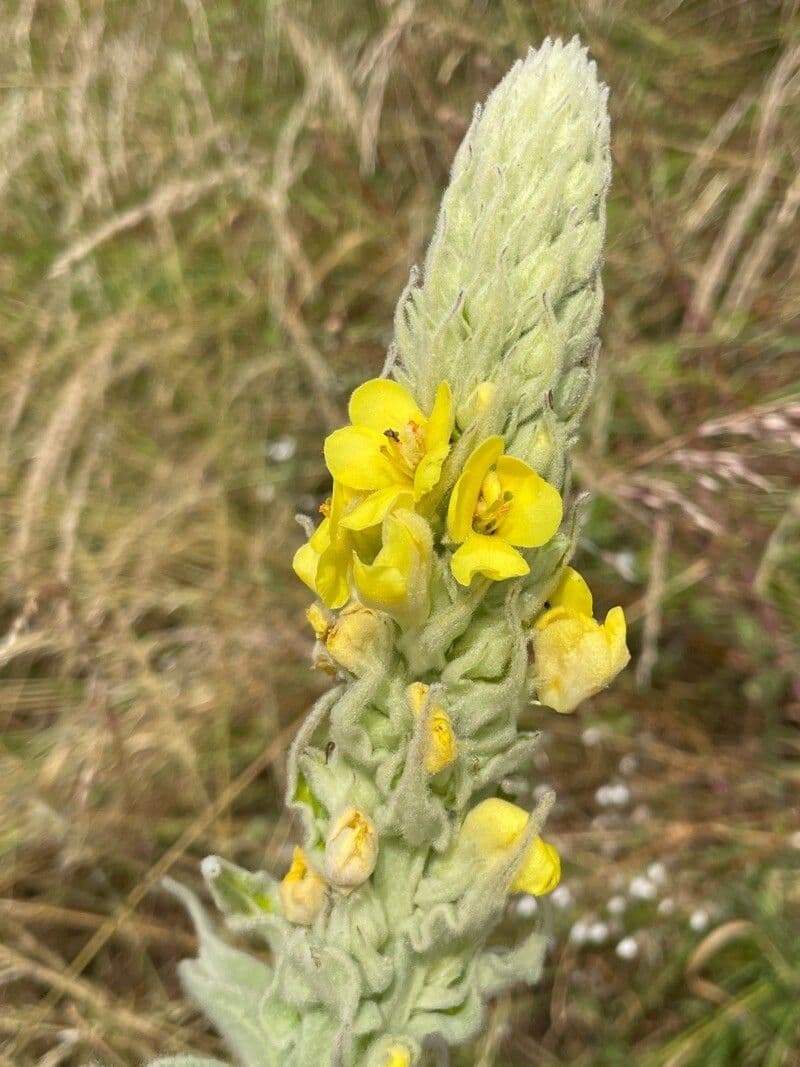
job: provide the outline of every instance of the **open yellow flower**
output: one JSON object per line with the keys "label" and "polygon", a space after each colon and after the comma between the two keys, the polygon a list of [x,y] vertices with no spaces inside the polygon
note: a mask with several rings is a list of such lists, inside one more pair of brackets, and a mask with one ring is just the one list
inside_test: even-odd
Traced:
{"label": "open yellow flower", "polygon": [[449,451],[454,422],[453,398],[447,381],[439,384],[430,416],[425,416],[407,390],[397,382],[386,379],[375,379],[366,382],[355,390],[350,399],[349,412],[352,425],[336,430],[326,439],[324,449],[327,466],[336,481],[361,494],[367,494],[364,500],[349,513],[346,525],[354,531],[378,524],[397,501],[398,494],[410,492],[413,502],[418,501],[435,487],[440,479],[442,465]]}
{"label": "open yellow flower", "polygon": [[332,497],[320,507],[323,519],[308,541],[299,548],[293,558],[293,568],[298,577],[318,596],[328,608],[339,609],[349,600],[351,567],[354,541],[352,532],[341,524],[347,511],[352,508],[357,496],[352,490],[334,481]]}
{"label": "open yellow flower", "polygon": [[301,925],[311,925],[321,910],[327,888],[325,880],[311,867],[305,854],[301,848],[295,847],[291,866],[279,886],[279,894],[285,916],[291,922]]}
{"label": "open yellow flower", "polygon": [[[429,774],[434,775],[451,764],[456,758],[457,746],[450,718],[444,707],[438,703],[434,703],[430,714],[424,756],[425,768]],[[428,696],[429,686],[420,682],[414,682],[408,688],[408,696],[414,716],[419,716],[425,706]]]}
{"label": "open yellow flower", "polygon": [[538,700],[560,713],[570,713],[584,700],[606,687],[626,665],[630,658],[626,643],[626,624],[622,607],[614,607],[607,613],[604,623],[594,620],[592,595],[586,583],[577,571],[568,567],[550,598],[550,608],[536,621],[533,634],[533,646]]}
{"label": "open yellow flower", "polygon": [[382,526],[382,545],[371,565],[355,556],[353,560],[353,579],[361,601],[368,606],[387,613],[405,627],[425,621],[429,612],[429,591],[432,554],[432,536],[429,525],[424,518],[404,508],[398,508],[385,514]]}
{"label": "open yellow flower", "polygon": [[504,442],[501,436],[492,436],[483,441],[470,455],[451,495],[447,519],[448,534],[459,546],[451,560],[452,573],[460,584],[468,586],[477,573],[496,581],[528,574],[529,565],[518,548],[537,548],[550,540],[559,527],[562,516],[562,502],[558,491],[521,460],[504,454]]}
{"label": "open yellow flower", "polygon": [[[489,798],[470,810],[464,820],[459,838],[459,846],[472,848],[485,863],[500,862],[517,846],[529,822],[530,814],[520,807],[499,798]],[[521,892],[539,896],[549,893],[559,884],[561,872],[560,859],[554,847],[537,835],[516,871],[509,888],[511,892]]]}

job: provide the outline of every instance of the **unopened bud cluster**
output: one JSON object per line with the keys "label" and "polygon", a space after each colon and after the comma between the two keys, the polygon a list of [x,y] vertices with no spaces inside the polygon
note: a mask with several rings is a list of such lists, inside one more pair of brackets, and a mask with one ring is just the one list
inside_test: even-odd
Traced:
{"label": "unopened bud cluster", "polygon": [[314,664],[336,679],[299,731],[289,756],[287,802],[299,817],[302,841],[282,879],[250,874],[217,861],[205,871],[212,893],[231,927],[265,943],[269,965],[219,941],[193,898],[182,891],[200,928],[201,957],[183,965],[183,980],[246,1067],[412,1067],[431,1034],[456,1045],[480,1032],[487,998],[539,975],[546,940],[536,928],[514,947],[487,947],[512,893],[549,894],[562,877],[558,852],[541,835],[552,793],[529,812],[502,796],[502,782],[529,770],[538,735],[519,726],[525,706],[565,713],[609,684],[628,661],[624,615],[618,606],[598,622],[586,581],[570,566],[582,516],[570,489],[569,457],[593,384],[602,293],[599,279],[609,172],[606,94],[579,43],[548,42],[513,68],[475,117],[457,156],[421,280],[414,274],[396,312],[393,376],[359,384],[350,398],[347,423],[326,438],[323,454],[333,483],[319,522],[294,557],[294,570],[316,597],[307,615],[315,637]]}

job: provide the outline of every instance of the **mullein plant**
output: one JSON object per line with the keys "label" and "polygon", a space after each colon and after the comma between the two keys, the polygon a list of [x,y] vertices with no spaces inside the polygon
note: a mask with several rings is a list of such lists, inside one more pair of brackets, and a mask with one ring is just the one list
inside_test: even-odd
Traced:
{"label": "mullein plant", "polygon": [[[480,1033],[487,999],[519,983],[534,983],[541,972],[547,937],[537,928],[512,947],[486,947],[513,894],[547,895],[560,881],[560,856],[540,834],[554,795],[545,795],[531,812],[507,798],[531,762],[538,736],[518,726],[522,710],[533,705],[543,721],[551,711],[566,713],[607,685],[628,662],[624,614],[617,606],[598,622],[587,583],[568,564],[576,548],[584,501],[571,491],[569,456],[591,394],[597,357],[606,194],[610,177],[606,92],[579,42],[548,41],[513,67],[475,115],[458,153],[421,276],[414,271],[398,305],[386,375],[356,387],[349,401],[349,424],[332,432],[323,445],[333,491],[294,559],[294,569],[318,599],[307,611],[316,639],[314,663],[337,680],[311,711],[288,753],[287,803],[299,818],[303,836],[283,877],[244,871],[215,856],[205,860],[202,874],[230,929],[268,948],[268,963],[221,940],[192,894],[172,884],[194,917],[200,939],[200,956],[180,966],[184,987],[223,1035],[236,1062],[249,1067],[406,1067],[418,1063],[427,1038],[459,1045]],[[206,1067],[221,1061],[179,1056],[158,1063]]]}

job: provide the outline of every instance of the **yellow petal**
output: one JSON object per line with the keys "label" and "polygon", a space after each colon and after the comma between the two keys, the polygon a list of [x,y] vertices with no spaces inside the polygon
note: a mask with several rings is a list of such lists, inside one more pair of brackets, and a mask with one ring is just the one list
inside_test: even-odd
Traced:
{"label": "yellow petal", "polygon": [[522,892],[537,896],[545,895],[555,889],[560,880],[561,872],[560,857],[553,846],[537,836],[532,846],[510,886],[511,892]]}
{"label": "yellow petal", "polygon": [[351,560],[351,551],[347,545],[334,544],[324,551],[319,558],[315,579],[315,589],[323,603],[330,609],[339,609],[349,600],[349,575]]}
{"label": "yellow petal", "polygon": [[490,798],[481,802],[468,812],[462,825],[461,836],[473,844],[480,853],[486,856],[501,854],[512,848],[528,824],[529,813],[517,805],[499,798]]}
{"label": "yellow petal", "polygon": [[566,567],[553,593],[548,597],[551,607],[563,607],[576,613],[592,616],[593,608],[593,597],[588,585],[580,574],[573,567]]}
{"label": "yellow petal", "polygon": [[325,881],[310,865],[302,849],[295,848],[291,866],[279,886],[279,894],[284,914],[289,921],[302,925],[311,925],[322,909],[327,888]]}
{"label": "yellow petal", "polygon": [[292,566],[295,573],[312,592],[316,592],[316,576],[319,560],[319,555],[307,541],[298,548],[293,557]]}
{"label": "yellow petal", "polygon": [[330,515],[332,531],[330,536],[335,537],[339,525],[343,517],[351,508],[352,504],[360,498],[360,493],[340,482],[334,481],[330,503]]}
{"label": "yellow petal", "polygon": [[390,612],[404,606],[408,590],[408,578],[398,567],[376,564],[366,565],[356,557],[353,563],[354,582],[361,598],[366,602],[377,605],[383,610]]}
{"label": "yellow petal", "polygon": [[489,470],[502,454],[504,446],[502,436],[491,436],[481,443],[471,454],[451,494],[448,510],[447,523],[448,533],[451,539],[458,543],[464,542],[472,531],[472,522],[483,481]]}
{"label": "yellow petal", "polygon": [[340,525],[346,529],[356,531],[365,530],[382,522],[386,514],[395,506],[406,507],[412,506],[414,495],[401,489],[396,484],[371,494],[354,508],[340,521]]}
{"label": "yellow petal", "polygon": [[[630,657],[625,646],[626,636],[626,621],[622,607],[616,606],[608,611],[603,625],[614,662],[624,658],[623,666],[627,663]],[[626,649],[623,654],[622,648]]]}
{"label": "yellow petal", "polygon": [[451,569],[454,576],[461,585],[469,586],[475,574],[481,574],[493,581],[498,581],[527,574],[529,570],[529,565],[517,549],[498,537],[473,533],[467,539],[455,552],[451,561]]}
{"label": "yellow petal", "polygon": [[562,500],[559,492],[521,460],[508,456],[502,456],[497,461],[497,472],[503,492],[510,492],[513,496],[510,508],[499,524],[497,532],[500,536],[514,545],[527,548],[539,547],[551,539],[561,523],[563,508]]}
{"label": "yellow petal", "polygon": [[326,464],[334,479],[343,485],[358,491],[373,491],[396,484],[398,479],[396,470],[382,451],[387,441],[383,434],[373,429],[361,426],[352,426],[339,429],[328,436],[323,447]]}
{"label": "yellow petal", "polygon": [[354,580],[362,600],[370,606],[391,614],[403,625],[415,618],[427,615],[429,604],[429,582],[432,551],[432,537],[429,525],[424,518],[408,510],[399,509],[386,515],[382,528],[382,545],[372,564],[365,564],[357,556],[353,561]]}
{"label": "yellow petal", "polygon": [[312,591],[316,591],[316,576],[321,553],[330,546],[331,534],[331,524],[330,519],[324,518],[308,541],[297,549],[292,562],[293,569],[296,574]]}
{"label": "yellow petal", "polygon": [[443,463],[449,452],[449,445],[441,445],[424,455],[418,463],[414,476],[414,498],[419,500],[434,488],[440,480]]}
{"label": "yellow petal", "polygon": [[353,425],[367,427],[381,434],[388,429],[398,430],[412,420],[422,427],[426,421],[414,400],[406,389],[396,381],[385,379],[374,379],[364,383],[353,392],[349,405],[349,416]]}
{"label": "yellow petal", "polygon": [[425,441],[427,450],[432,451],[443,446],[448,446],[451,438],[454,426],[454,411],[452,393],[448,381],[442,381],[437,388],[433,407],[427,422],[425,434]]}

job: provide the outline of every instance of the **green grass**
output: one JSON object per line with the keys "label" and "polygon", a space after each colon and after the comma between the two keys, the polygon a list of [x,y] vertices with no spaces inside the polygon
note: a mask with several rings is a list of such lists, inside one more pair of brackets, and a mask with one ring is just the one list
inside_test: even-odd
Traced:
{"label": "green grass", "polygon": [[[798,824],[800,544],[796,468],[800,429],[797,181],[799,25],[791,3],[613,2],[350,4],[143,0],[26,5],[13,0],[0,13],[0,855],[0,1063],[136,1065],[156,1051],[219,1050],[216,1038],[178,992],[174,963],[193,949],[186,920],[155,884],[163,872],[197,886],[199,858],[214,851],[246,866],[284,870],[294,831],[281,809],[284,749],[304,710],[326,683],[308,669],[307,595],[290,571],[298,511],[311,509],[326,483],[320,444],[355,384],[379,370],[408,268],[421,258],[452,157],[473,109],[516,57],[548,33],[583,35],[612,90],[614,177],[610,207],[602,370],[576,473],[595,498],[580,557],[601,606],[622,602],[631,621],[632,667],[613,689],[571,718],[556,717],[532,784],[552,783],[560,796],[550,831],[563,853],[572,904],[548,909],[556,940],[543,984],[493,1004],[485,1039],[451,1060],[466,1065],[797,1065],[800,920]],[[659,861],[667,872],[654,900],[630,901],[629,883]],[[601,807],[596,790],[624,780],[631,796],[622,806]],[[607,924],[603,944],[575,944],[576,922]],[[636,939],[634,960],[614,953],[624,936]],[[629,899],[624,915],[607,914],[613,896]]]}

